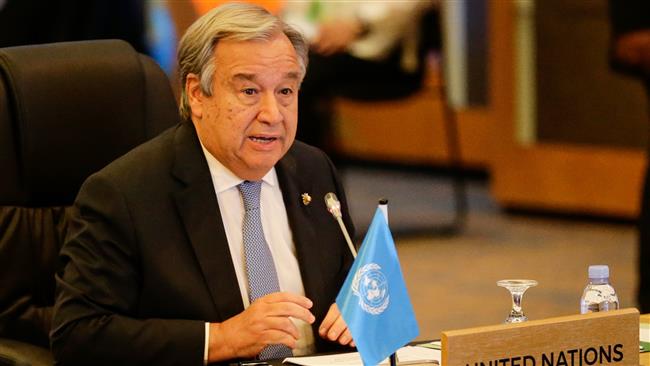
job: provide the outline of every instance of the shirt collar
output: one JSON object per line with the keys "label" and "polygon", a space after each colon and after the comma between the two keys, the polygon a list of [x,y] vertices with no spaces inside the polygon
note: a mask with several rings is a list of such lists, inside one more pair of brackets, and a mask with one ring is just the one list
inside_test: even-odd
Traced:
{"label": "shirt collar", "polygon": [[[236,175],[218,160],[206,149],[204,145],[200,142],[202,149],[207,161],[209,169],[216,192],[218,194],[237,186],[244,181]],[[274,166],[262,179],[263,182],[271,186],[275,186],[277,183],[277,176]]]}

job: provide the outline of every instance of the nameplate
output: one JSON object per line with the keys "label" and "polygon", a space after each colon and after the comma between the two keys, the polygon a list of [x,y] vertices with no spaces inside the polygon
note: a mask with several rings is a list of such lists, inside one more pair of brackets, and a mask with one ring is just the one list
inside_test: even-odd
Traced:
{"label": "nameplate", "polygon": [[535,320],[517,324],[507,324],[448,331],[442,332],[442,366],[548,366],[639,365],[639,311],[633,308],[620,310]]}

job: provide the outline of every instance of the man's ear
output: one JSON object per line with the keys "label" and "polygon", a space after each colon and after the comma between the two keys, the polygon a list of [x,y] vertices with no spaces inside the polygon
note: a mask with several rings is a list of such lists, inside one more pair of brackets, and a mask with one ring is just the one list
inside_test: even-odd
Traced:
{"label": "man's ear", "polygon": [[191,114],[193,118],[201,119],[203,114],[203,109],[205,100],[205,96],[201,89],[199,76],[193,73],[189,73],[186,78],[185,83],[185,90],[191,110]]}

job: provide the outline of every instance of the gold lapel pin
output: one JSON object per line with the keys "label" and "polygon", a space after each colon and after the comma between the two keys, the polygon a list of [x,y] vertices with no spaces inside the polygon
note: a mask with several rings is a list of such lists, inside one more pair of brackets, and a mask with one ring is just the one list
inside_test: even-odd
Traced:
{"label": "gold lapel pin", "polygon": [[303,204],[304,205],[306,206],[310,204],[312,200],[311,196],[307,193],[302,193],[301,196]]}

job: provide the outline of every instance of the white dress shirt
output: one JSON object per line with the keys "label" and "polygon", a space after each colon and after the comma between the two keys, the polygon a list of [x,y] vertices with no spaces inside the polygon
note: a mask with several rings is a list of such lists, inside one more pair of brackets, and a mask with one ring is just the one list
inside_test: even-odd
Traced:
{"label": "white dress shirt", "polygon": [[[273,167],[262,179],[260,202],[261,218],[265,238],[271,252],[277,273],[281,291],[297,294],[304,296],[305,292],[296,255],[296,251],[275,169]],[[244,306],[246,309],[250,304],[248,293],[248,281],[247,277],[242,232],[244,213],[243,200],[237,186],[244,181],[229,170],[201,145],[207,161],[216,194],[225,231]],[[311,325],[303,321],[291,318],[298,329],[299,335],[297,346],[292,352],[296,356],[315,353],[314,337]],[[207,358],[209,342],[209,323],[206,323],[206,330],[204,359],[207,363]]]}

